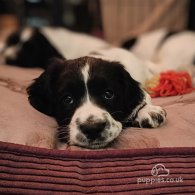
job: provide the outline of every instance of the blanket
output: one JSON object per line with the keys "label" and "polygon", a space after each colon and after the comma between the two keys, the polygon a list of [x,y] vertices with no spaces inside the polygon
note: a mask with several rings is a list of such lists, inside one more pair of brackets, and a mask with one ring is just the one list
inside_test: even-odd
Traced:
{"label": "blanket", "polygon": [[[42,70],[38,69],[28,69],[1,65],[0,68],[0,123],[0,141],[8,142],[46,148],[54,148],[54,135],[56,132],[57,125],[54,119],[43,114],[34,109],[28,102],[27,96],[25,89],[32,81],[35,78],[41,74]],[[123,131],[116,141],[107,149],[120,149],[137,148],[170,147],[195,147],[195,93],[191,93],[186,95],[162,98],[154,98],[152,102],[156,105],[159,105],[166,109],[168,115],[166,124],[161,127],[154,129],[128,128],[123,130]],[[65,145],[62,149],[80,150],[80,148],[73,146],[70,147]]]}

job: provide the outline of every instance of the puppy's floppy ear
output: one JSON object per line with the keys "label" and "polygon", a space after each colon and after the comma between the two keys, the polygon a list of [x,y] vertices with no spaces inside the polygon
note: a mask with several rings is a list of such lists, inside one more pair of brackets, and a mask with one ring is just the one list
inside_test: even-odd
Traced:
{"label": "puppy's floppy ear", "polygon": [[46,70],[36,79],[35,79],[34,83],[33,83],[27,88],[27,92],[29,96],[28,98],[30,103],[34,108],[43,113],[48,115],[53,116],[55,115],[54,104],[54,91],[56,81],[61,71],[64,67],[64,60],[60,59],[52,59]]}
{"label": "puppy's floppy ear", "polygon": [[129,73],[125,70],[124,71],[125,88],[124,86],[125,93],[124,98],[124,102],[126,106],[126,113],[128,113],[130,115],[133,110],[143,101],[145,96],[143,91],[141,87],[141,84],[133,79]]}

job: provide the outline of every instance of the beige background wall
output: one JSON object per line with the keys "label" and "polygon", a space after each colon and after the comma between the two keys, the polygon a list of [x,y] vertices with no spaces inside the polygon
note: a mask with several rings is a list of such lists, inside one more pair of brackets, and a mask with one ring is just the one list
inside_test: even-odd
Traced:
{"label": "beige background wall", "polygon": [[112,43],[117,45],[126,39],[136,36],[144,32],[163,27],[168,27],[169,29],[176,30],[184,29],[186,26],[186,22],[188,17],[187,13],[188,5],[188,0],[100,0],[101,4],[102,18],[104,31],[106,40]]}

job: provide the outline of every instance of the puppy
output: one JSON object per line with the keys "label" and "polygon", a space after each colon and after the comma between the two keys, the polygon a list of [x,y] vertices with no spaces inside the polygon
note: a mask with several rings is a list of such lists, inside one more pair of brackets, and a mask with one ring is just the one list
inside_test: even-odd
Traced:
{"label": "puppy", "polygon": [[[56,30],[50,29],[44,30],[27,29],[18,33],[19,41],[18,38],[13,47],[13,39],[11,46],[5,44],[2,50],[7,61],[11,58],[11,63],[26,66],[39,66],[45,68],[45,71],[28,87],[29,101],[32,106],[39,111],[55,118],[59,125],[57,136],[59,146],[66,142],[70,145],[77,145],[83,147],[95,149],[105,147],[118,137],[124,127],[129,127],[133,126],[145,128],[155,128],[164,124],[166,117],[166,113],[161,107],[152,105],[150,97],[144,90],[141,85],[150,75],[148,68],[144,65],[142,61],[129,52],[119,48],[112,47],[104,41],[83,35],[72,33],[68,31],[60,29]],[[56,55],[58,58],[48,65],[48,59]],[[64,59],[65,55],[68,58]]]}
{"label": "puppy", "polygon": [[[122,44],[123,47],[130,50],[134,54],[141,59],[150,63],[147,63],[148,67],[154,74],[169,70],[177,70],[181,69],[188,70],[190,69],[190,73],[195,72],[195,66],[193,66],[195,63],[195,33],[191,31],[169,31],[166,29],[159,29],[149,32],[145,33],[133,39],[128,40]],[[193,75],[195,79],[195,74]]]}
{"label": "puppy", "polygon": [[[136,80],[132,78],[124,64],[116,61],[108,60],[108,54],[106,56],[104,51],[104,56],[100,54],[95,56],[87,56],[71,60],[55,60],[46,70],[28,89],[29,99],[31,105],[41,112],[54,117],[57,121],[59,125],[58,134],[58,139],[60,143],[67,143],[70,145],[76,145],[89,148],[100,148],[104,147],[113,141],[121,132],[123,127],[132,126],[136,126],[144,128],[153,128],[158,127],[164,123],[166,114],[161,107],[152,105],[148,94],[143,90],[141,86]],[[134,71],[132,75],[140,75],[139,66],[139,60],[133,57],[128,60],[135,63]],[[119,53],[118,49],[112,49],[107,53],[114,54],[114,50]],[[129,66],[134,64],[125,64]],[[138,68],[136,72],[136,65]],[[123,50],[120,51],[124,54]]]}
{"label": "puppy", "polygon": [[1,60],[5,63],[11,65],[15,65],[25,67],[40,67],[45,69],[48,64],[48,60],[54,57],[64,58],[69,59],[74,59],[83,56],[87,55],[91,52],[105,47],[109,47],[109,44],[104,41],[100,39],[85,35],[85,34],[73,32],[63,28],[53,28],[49,27],[35,28],[27,27],[21,30],[14,32],[9,36],[5,42],[0,44],[0,52]]}

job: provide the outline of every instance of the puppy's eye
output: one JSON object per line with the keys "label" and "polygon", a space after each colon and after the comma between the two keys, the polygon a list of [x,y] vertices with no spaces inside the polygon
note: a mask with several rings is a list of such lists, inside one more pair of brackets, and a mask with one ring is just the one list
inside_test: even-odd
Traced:
{"label": "puppy's eye", "polygon": [[106,90],[103,95],[104,99],[109,100],[113,99],[114,97],[114,92],[111,90]]}
{"label": "puppy's eye", "polygon": [[72,97],[69,95],[65,96],[65,97],[63,101],[64,103],[70,105],[74,103],[74,101],[73,97]]}

